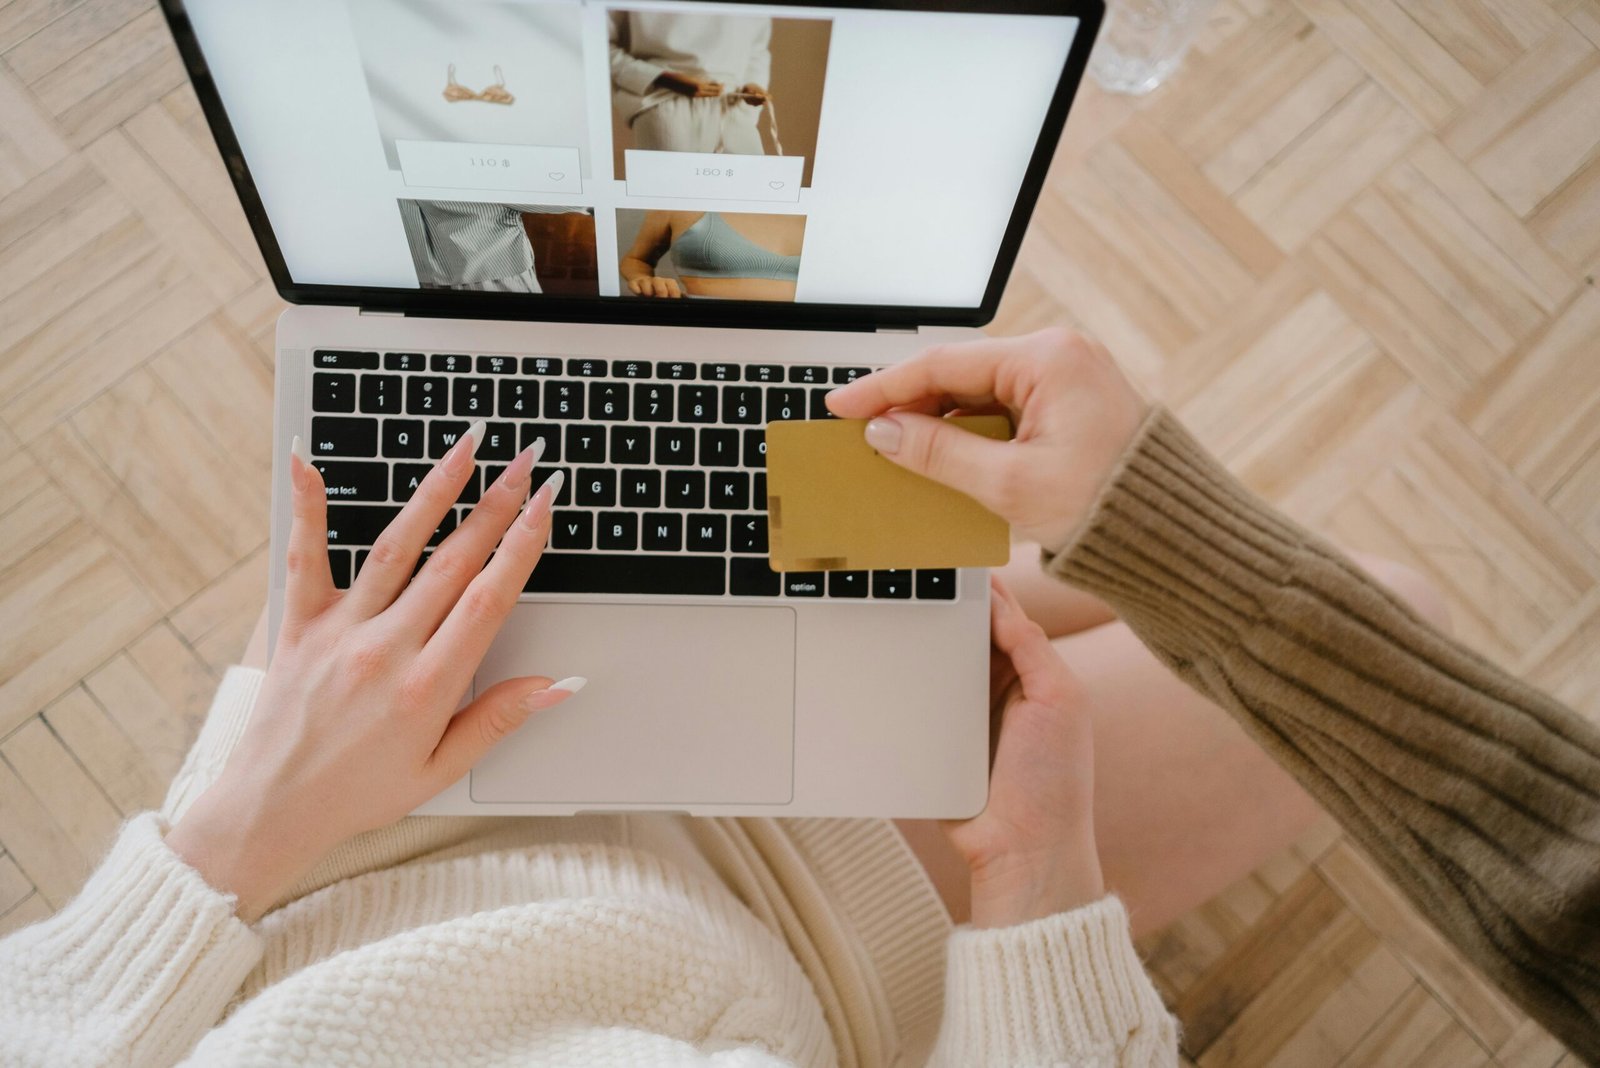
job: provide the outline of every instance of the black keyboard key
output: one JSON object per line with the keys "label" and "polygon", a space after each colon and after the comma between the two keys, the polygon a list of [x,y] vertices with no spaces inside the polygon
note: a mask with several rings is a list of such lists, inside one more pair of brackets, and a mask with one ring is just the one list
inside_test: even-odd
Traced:
{"label": "black keyboard key", "polygon": [[520,448],[527,448],[537,439],[543,439],[545,446],[541,458],[541,462],[553,464],[562,461],[561,448],[561,433],[558,425],[545,423],[523,423],[520,429]]}
{"label": "black keyboard key", "polygon": [[874,598],[895,599],[910,599],[912,592],[912,572],[905,570],[881,570],[872,572],[872,594]]}
{"label": "black keyboard key", "polygon": [[629,415],[629,403],[628,386],[621,383],[594,383],[590,384],[589,403],[590,418],[604,420],[618,421],[627,420]]}
{"label": "black keyboard key", "polygon": [[380,462],[314,460],[314,464],[322,474],[326,486],[327,500],[332,501],[370,501],[381,502],[388,499],[388,464]]}
{"label": "black keyboard key", "polygon": [[606,507],[615,506],[617,499],[617,473],[614,469],[598,468],[581,468],[576,471],[576,498],[579,505]]}
{"label": "black keyboard key", "polygon": [[660,427],[655,432],[655,464],[663,466],[688,466],[694,464],[694,429],[675,427]]}
{"label": "black keyboard key", "polygon": [[627,426],[612,427],[610,434],[610,454],[612,463],[623,464],[648,464],[650,460],[650,434],[649,429],[631,425]]}
{"label": "black keyboard key", "polygon": [[422,353],[410,353],[394,352],[384,354],[384,369],[391,371],[412,372],[424,370],[425,364]]}
{"label": "black keyboard key", "polygon": [[834,418],[833,414],[828,409],[826,405],[826,398],[830,390],[818,388],[810,390],[810,396],[809,419],[823,419]]}
{"label": "black keyboard key", "polygon": [[577,553],[546,553],[532,573],[525,588],[528,592],[685,595],[720,596],[726,592],[726,577],[723,557],[624,555],[604,555]]}
{"label": "black keyboard key", "polygon": [[501,356],[481,355],[476,358],[475,365],[478,374],[509,375],[516,374],[518,369],[518,358],[510,356]]}
{"label": "black keyboard key", "polygon": [[544,357],[523,357],[521,366],[522,374],[526,376],[551,376],[563,374],[563,362],[560,358]]}
{"label": "black keyboard key", "polygon": [[397,375],[366,375],[361,378],[359,388],[361,412],[372,414],[399,414],[403,408],[402,385],[402,378]]}
{"label": "black keyboard key", "polygon": [[668,551],[676,552],[682,550],[682,515],[674,513],[647,513],[642,516],[643,548],[647,551],[657,552]]}
{"label": "black keyboard key", "polygon": [[391,499],[400,502],[409,501],[432,467],[426,464],[397,463],[393,466]]}
{"label": "black keyboard key", "polygon": [[354,558],[354,572],[358,576],[371,550],[364,549],[356,551]]}
{"label": "black keyboard key", "polygon": [[846,384],[854,381],[870,373],[872,369],[863,367],[834,367],[831,373],[832,383],[837,384]]}
{"label": "black keyboard key", "polygon": [[769,551],[768,542],[768,521],[766,515],[745,515],[732,518],[732,551],[736,553],[767,555]]}
{"label": "black keyboard key", "polygon": [[753,474],[752,493],[752,507],[764,511],[768,509],[767,478],[766,473],[762,471]]}
{"label": "black keyboard key", "polygon": [[740,461],[740,439],[738,430],[722,428],[704,428],[700,430],[699,443],[699,464],[706,466],[738,466]]}
{"label": "black keyboard key", "polygon": [[693,363],[685,362],[670,362],[662,361],[656,363],[656,377],[671,380],[692,380],[696,378],[696,368]]}
{"label": "black keyboard key", "polygon": [[448,405],[447,398],[448,379],[440,377],[419,377],[411,377],[407,382],[407,413],[415,415],[439,415],[446,414]]}
{"label": "black keyboard key", "polygon": [[468,430],[470,423],[464,420],[434,420],[428,424],[429,456],[435,460],[444,456]]}
{"label": "black keyboard key", "polygon": [[687,549],[692,552],[725,552],[727,545],[727,528],[726,517],[721,515],[701,514],[687,517]]}
{"label": "black keyboard key", "polygon": [[329,417],[318,416],[312,419],[310,452],[315,456],[341,456],[376,457],[378,450],[378,421],[373,419]]}
{"label": "black keyboard key", "polygon": [[352,572],[352,556],[349,549],[329,548],[329,561],[333,584],[336,589],[347,589],[351,586]]}
{"label": "black keyboard key", "polygon": [[717,471],[710,474],[710,507],[717,510],[740,511],[749,510],[749,476],[743,472],[729,472]]}
{"label": "black keyboard key", "polygon": [[768,388],[767,395],[766,416],[768,421],[794,420],[806,418],[806,399],[805,390],[800,388]]}
{"label": "black keyboard key", "polygon": [[680,386],[679,390],[678,415],[679,421],[683,423],[716,423],[718,416],[718,405],[717,386]]}
{"label": "black keyboard key", "polygon": [[743,434],[743,466],[750,468],[765,468],[765,430],[745,430]]}
{"label": "black keyboard key", "polygon": [[471,371],[472,361],[470,356],[462,354],[435,354],[430,357],[430,369],[436,373],[465,373]]}
{"label": "black keyboard key", "polygon": [[666,472],[666,506],[671,508],[690,509],[697,509],[705,507],[705,473],[701,471],[680,471],[674,470]]}
{"label": "black keyboard key", "polygon": [[782,580],[780,575],[772,570],[765,559],[736,558],[730,561],[729,592],[735,596],[777,596],[781,593]]}
{"label": "black keyboard key", "polygon": [[671,422],[674,417],[674,386],[660,384],[639,384],[634,387],[634,419],[643,422]]}
{"label": "black keyboard key", "polygon": [[652,367],[648,361],[632,360],[612,360],[611,365],[611,376],[615,378],[632,379],[648,378],[652,376]]}
{"label": "black keyboard key", "polygon": [[313,373],[313,391],[312,406],[314,411],[341,413],[355,412],[356,407],[356,380],[354,374],[324,372]]}
{"label": "black keyboard key", "polygon": [[456,500],[456,504],[466,506],[475,504],[481,499],[481,482],[482,470],[474,467]]}
{"label": "black keyboard key", "polygon": [[[566,473],[562,486],[553,503],[557,506],[567,506],[571,504],[574,491],[572,473],[572,469],[564,469]],[[535,491],[543,485],[554,473],[557,468],[553,467],[536,467],[532,475],[531,483]]]}
{"label": "black keyboard key", "polygon": [[824,572],[789,572],[782,575],[784,593],[790,597],[821,597],[824,593]]}
{"label": "black keyboard key", "polygon": [[371,546],[400,510],[397,506],[374,506],[347,505],[330,503],[327,508],[328,528],[328,539],[330,546]]}
{"label": "black keyboard key", "polygon": [[915,593],[918,600],[954,600],[956,595],[956,571],[948,569],[936,569],[915,571]]}
{"label": "black keyboard key", "polygon": [[390,458],[422,458],[425,452],[424,425],[421,420],[397,419],[383,420],[382,436],[383,456]]}
{"label": "black keyboard key", "polygon": [[597,518],[597,547],[602,550],[619,551],[633,551],[638,548],[637,525],[638,513],[628,512],[600,512]]}
{"label": "black keyboard key", "polygon": [[723,418],[725,422],[735,424],[762,425],[761,391],[759,387],[751,386],[728,386],[723,388],[722,405]]}
{"label": "black keyboard key", "polygon": [[643,508],[661,508],[662,472],[654,469],[628,469],[621,472],[621,501],[624,507]]}
{"label": "black keyboard key", "polygon": [[828,573],[828,596],[839,598],[866,598],[869,592],[869,573],[865,571],[836,571]]}
{"label": "black keyboard key", "polygon": [[502,418],[526,419],[538,417],[538,382],[523,379],[501,381],[498,386],[499,401],[497,414]]}
{"label": "black keyboard key", "polygon": [[452,414],[470,418],[485,418],[494,414],[493,407],[493,379],[473,378],[457,378],[454,383]]}
{"label": "black keyboard key", "polygon": [[567,381],[553,381],[545,384],[544,415],[546,419],[582,419],[584,414],[584,388],[582,383]]}
{"label": "black keyboard key", "polygon": [[745,380],[750,382],[765,383],[780,383],[784,381],[784,368],[780,365],[747,365],[745,369]]}
{"label": "black keyboard key", "polygon": [[788,381],[792,383],[805,384],[822,384],[828,381],[827,367],[808,365],[797,365],[788,367]]}
{"label": "black keyboard key", "polygon": [[601,359],[587,358],[567,358],[567,374],[580,377],[604,377],[607,372],[607,361]]}
{"label": "black keyboard key", "polygon": [[575,424],[566,427],[566,461],[574,463],[605,463],[605,443],[606,433],[604,428],[587,424]]}
{"label": "black keyboard key", "polygon": [[336,350],[315,350],[312,363],[315,369],[366,370],[376,370],[380,364],[377,352],[367,352]]}
{"label": "black keyboard key", "polygon": [[562,511],[553,512],[551,542],[552,546],[558,549],[590,549],[593,543],[593,513],[585,511]]}
{"label": "black keyboard key", "polygon": [[483,441],[479,445],[476,455],[479,461],[509,461],[517,454],[517,434],[514,424],[507,422],[491,422],[486,424]]}
{"label": "black keyboard key", "polygon": [[739,381],[740,371],[738,364],[724,363],[701,363],[699,371],[702,379],[725,382]]}

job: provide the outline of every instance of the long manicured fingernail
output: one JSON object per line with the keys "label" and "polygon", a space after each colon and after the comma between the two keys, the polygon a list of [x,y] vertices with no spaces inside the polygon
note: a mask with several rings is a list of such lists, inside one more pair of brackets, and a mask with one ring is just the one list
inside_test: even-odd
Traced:
{"label": "long manicured fingernail", "polygon": [[486,421],[480,419],[471,424],[458,438],[443,460],[442,466],[452,474],[462,474],[469,468],[484,435]]}
{"label": "long manicured fingernail", "polygon": [[521,451],[505,469],[499,480],[506,486],[512,488],[519,486],[526,480],[542,452],[543,440],[541,437],[532,445]]}
{"label": "long manicured fingernail", "polygon": [[522,705],[526,711],[531,712],[546,710],[561,703],[583,688],[588,680],[581,676],[573,676],[561,680],[542,690],[535,691],[523,698]]}
{"label": "long manicured fingernail", "polygon": [[535,530],[549,514],[553,503],[564,484],[565,479],[564,470],[558,468],[533,495],[519,517],[519,521],[526,529]]}
{"label": "long manicured fingernail", "polygon": [[891,417],[879,417],[870,421],[865,428],[864,434],[866,442],[873,448],[884,455],[892,456],[899,451],[903,434],[903,429],[899,421]]}
{"label": "long manicured fingernail", "polygon": [[294,487],[298,490],[304,490],[308,487],[311,461],[309,453],[302,439],[298,434],[292,437],[291,448],[291,476]]}

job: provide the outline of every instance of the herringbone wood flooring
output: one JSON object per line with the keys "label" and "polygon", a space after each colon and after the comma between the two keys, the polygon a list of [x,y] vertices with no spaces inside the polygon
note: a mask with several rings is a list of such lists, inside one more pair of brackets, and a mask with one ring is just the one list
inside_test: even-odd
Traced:
{"label": "herringbone wood flooring", "polygon": [[[1164,399],[1252,485],[1318,531],[1417,566],[1445,592],[1465,641],[1600,718],[1600,195],[1600,4],[1593,0],[1222,0],[1196,52],[1172,84],[1139,102],[1083,92],[995,332],[1069,321],[1102,337],[1151,395]],[[155,803],[194,734],[221,670],[238,655],[265,594],[272,324],[279,307],[158,14],[147,0],[14,0],[0,4],[0,931],[46,915],[73,894],[125,815]],[[1575,1063],[1462,962],[1333,829],[1324,829],[1144,945],[1152,971],[1185,1025],[1187,1057],[1201,1065],[1499,1065],[1536,1068]]]}

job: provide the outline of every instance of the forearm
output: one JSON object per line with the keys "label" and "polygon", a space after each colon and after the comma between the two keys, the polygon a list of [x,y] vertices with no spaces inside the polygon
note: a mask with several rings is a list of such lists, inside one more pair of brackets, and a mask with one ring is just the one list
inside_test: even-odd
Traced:
{"label": "forearm", "polygon": [[234,915],[234,899],[215,890],[165,846],[161,818],[150,813],[129,822],[112,851],[75,899],[51,918],[0,941],[0,1062],[7,1064],[171,1064],[184,1056],[203,1032],[213,1026],[261,954],[260,938]]}
{"label": "forearm", "polygon": [[1174,671],[1228,711],[1332,813],[1439,928],[1546,1026],[1586,1058],[1600,1059],[1600,892],[1600,733],[1580,717],[1441,635],[1342,556],[1246,492],[1165,412],[1153,412],[1088,519],[1065,550],[1046,562],[1051,573],[1106,600]]}
{"label": "forearm", "polygon": [[643,278],[649,278],[654,276],[654,267],[649,262],[634,256],[624,256],[619,263],[619,270],[625,280],[631,282]]}

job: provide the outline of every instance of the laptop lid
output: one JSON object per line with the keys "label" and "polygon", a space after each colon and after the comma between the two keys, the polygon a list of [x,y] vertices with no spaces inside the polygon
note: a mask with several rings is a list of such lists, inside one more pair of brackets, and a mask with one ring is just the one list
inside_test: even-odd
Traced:
{"label": "laptop lid", "polygon": [[1103,13],[1102,0],[773,4],[574,0],[162,0],[163,8],[279,294],[291,302],[336,304],[417,315],[677,325],[861,329],[923,325],[982,325],[994,315]]}

